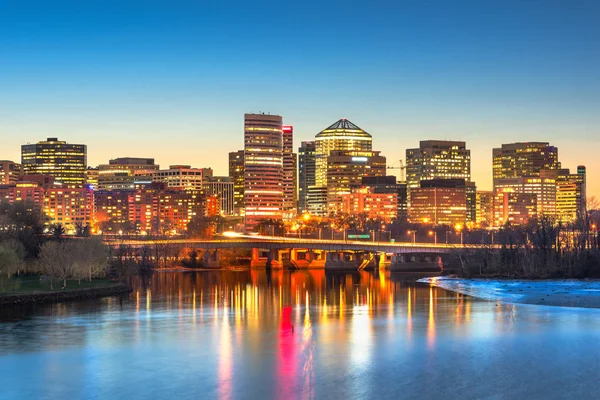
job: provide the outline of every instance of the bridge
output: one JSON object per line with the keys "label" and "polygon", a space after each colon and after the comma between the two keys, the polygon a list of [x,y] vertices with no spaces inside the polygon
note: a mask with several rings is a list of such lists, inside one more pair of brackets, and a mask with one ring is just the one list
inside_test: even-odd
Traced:
{"label": "bridge", "polygon": [[180,245],[203,250],[204,264],[209,267],[221,267],[219,249],[252,249],[251,268],[287,268],[291,269],[318,268],[348,270],[348,269],[387,268],[394,270],[419,269],[439,269],[443,267],[442,256],[460,248],[481,248],[490,246],[476,245],[466,245],[460,246],[452,244],[376,242],[337,240],[308,239],[262,236],[238,235],[234,237],[220,237],[212,239],[158,239],[154,240],[104,239],[110,245],[126,245],[134,248],[138,247],[160,245]]}

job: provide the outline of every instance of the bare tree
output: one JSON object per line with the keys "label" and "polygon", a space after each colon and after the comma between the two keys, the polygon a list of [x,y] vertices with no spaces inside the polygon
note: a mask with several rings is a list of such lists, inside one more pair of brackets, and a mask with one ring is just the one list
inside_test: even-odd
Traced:
{"label": "bare tree", "polygon": [[55,279],[63,281],[63,289],[67,284],[67,279],[73,277],[73,254],[71,246],[68,242],[62,242],[48,241],[41,247],[38,262],[40,266],[40,270],[50,278],[51,288],[53,290],[53,282]]}

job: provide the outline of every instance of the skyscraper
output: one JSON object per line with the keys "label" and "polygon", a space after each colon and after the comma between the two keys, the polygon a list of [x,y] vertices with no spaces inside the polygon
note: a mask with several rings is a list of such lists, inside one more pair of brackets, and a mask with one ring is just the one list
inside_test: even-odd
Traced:
{"label": "skyscraper", "polygon": [[54,177],[56,183],[65,185],[71,187],[83,187],[86,182],[87,154],[87,146],[82,144],[70,144],[64,141],[60,141],[56,138],[49,138],[45,141],[41,141],[35,144],[27,144],[21,146],[21,158],[22,170],[24,175],[49,175]]}
{"label": "skyscraper", "polygon": [[294,214],[297,207],[297,154],[293,152],[293,126],[282,126],[283,148],[283,207],[284,211]]}
{"label": "skyscraper", "polygon": [[234,212],[234,185],[230,177],[215,176],[207,178],[203,184],[203,189],[207,195],[217,196],[219,203],[219,209],[222,216],[231,216]]}
{"label": "skyscraper", "polygon": [[371,135],[346,119],[340,119],[316,135],[315,140],[315,155],[316,159],[315,180],[315,185],[308,188],[308,208],[311,213],[317,215],[327,215],[327,189],[328,185],[327,178],[327,173],[328,157],[332,151],[365,151],[367,152],[372,150],[372,139]]}
{"label": "skyscraper", "polygon": [[283,220],[283,150],[282,117],[277,115],[259,114],[245,114],[244,155],[244,191],[245,225],[246,230],[253,230],[260,221],[268,219]]}
{"label": "skyscraper", "polygon": [[511,178],[538,177],[541,169],[559,169],[560,165],[558,158],[558,149],[546,142],[526,142],[520,143],[503,144],[500,148],[495,148],[492,150],[493,156],[493,173],[494,185],[498,179]]}
{"label": "skyscraper", "polygon": [[244,215],[244,150],[239,150],[234,152],[229,152],[229,176],[233,182],[234,186],[234,215]]}
{"label": "skyscraper", "polygon": [[361,184],[363,177],[381,177],[386,175],[386,158],[380,155],[380,151],[336,151],[330,152],[327,158],[327,213],[335,213],[341,210],[341,196],[347,194],[351,193],[351,188]]}
{"label": "skyscraper", "polygon": [[298,195],[299,199],[298,206],[298,211],[303,212],[308,211],[308,201],[307,203],[308,188],[315,185],[316,158],[315,155],[316,154],[315,141],[302,141],[298,151],[298,173],[299,177],[298,188]]}
{"label": "skyscraper", "polygon": [[[406,173],[409,202],[409,214],[412,203],[411,192],[422,187],[421,181],[428,180],[439,183],[444,187],[440,180],[462,180],[464,183],[463,187],[465,191],[465,205],[466,209],[465,216],[466,222],[475,222],[476,216],[476,191],[475,184],[471,182],[471,163],[470,150],[466,149],[466,143],[461,141],[426,140],[420,142],[420,148],[406,149]],[[451,203],[440,203],[441,207]],[[411,220],[416,220],[417,216],[411,216]]]}
{"label": "skyscraper", "polygon": [[426,140],[427,141],[420,141],[420,148],[406,149],[406,170],[407,186],[409,191],[414,188],[420,188],[420,180],[445,179],[462,179],[469,182],[471,178],[471,163],[470,150],[466,149],[466,143],[461,141]]}

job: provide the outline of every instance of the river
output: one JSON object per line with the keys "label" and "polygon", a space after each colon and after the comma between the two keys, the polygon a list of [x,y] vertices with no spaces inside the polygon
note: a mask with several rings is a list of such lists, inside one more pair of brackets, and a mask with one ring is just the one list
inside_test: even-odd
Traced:
{"label": "river", "polygon": [[596,398],[600,390],[598,375],[600,364],[600,310],[530,305],[515,305],[481,300],[412,282],[407,277],[386,272],[328,273],[322,272],[211,271],[207,272],[164,272],[133,282],[134,290],[130,296],[90,301],[0,309],[0,399],[205,399],[218,398],[251,399],[366,399],[370,398],[437,399],[533,399]]}

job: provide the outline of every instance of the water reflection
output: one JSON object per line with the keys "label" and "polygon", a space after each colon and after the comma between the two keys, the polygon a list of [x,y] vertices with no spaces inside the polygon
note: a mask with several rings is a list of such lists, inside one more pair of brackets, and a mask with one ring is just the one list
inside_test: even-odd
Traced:
{"label": "water reflection", "polygon": [[[593,355],[583,347],[600,338],[597,328],[600,318],[597,310],[562,310],[479,301],[441,289],[412,283],[405,276],[388,272],[326,273],[322,271],[223,271],[190,273],[157,273],[149,279],[135,279],[129,298],[0,309],[0,387],[9,389],[7,398],[103,398],[126,397],[164,397],[177,393],[185,397],[252,398],[321,398],[392,397],[398,393],[413,398],[502,396],[527,399],[528,395],[516,382],[546,382],[544,368],[553,367],[547,376],[570,376]],[[477,392],[468,378],[485,374],[502,374],[504,385],[483,381],[488,391]],[[520,368],[521,360],[536,361],[542,368]],[[80,380],[73,381],[72,365],[82,365]],[[566,387],[564,383],[549,393],[556,395]],[[87,397],[90,386],[99,392]],[[41,378],[31,382],[31,373]]]}

